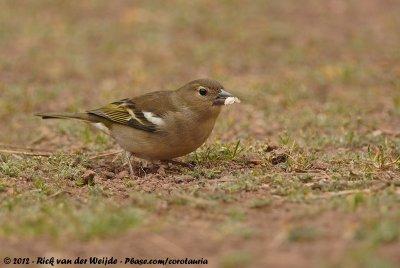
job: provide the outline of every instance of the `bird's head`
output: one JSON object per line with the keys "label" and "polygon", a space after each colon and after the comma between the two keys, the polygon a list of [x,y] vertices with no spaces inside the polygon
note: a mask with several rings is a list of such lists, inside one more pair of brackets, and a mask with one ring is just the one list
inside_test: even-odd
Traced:
{"label": "bird's head", "polygon": [[178,89],[177,92],[179,94],[180,98],[184,100],[185,104],[189,107],[196,108],[204,110],[220,110],[222,105],[227,105],[232,104],[236,102],[240,102],[238,98],[233,96],[231,93],[227,92],[224,88],[218,81],[210,79],[199,79],[190,82]]}

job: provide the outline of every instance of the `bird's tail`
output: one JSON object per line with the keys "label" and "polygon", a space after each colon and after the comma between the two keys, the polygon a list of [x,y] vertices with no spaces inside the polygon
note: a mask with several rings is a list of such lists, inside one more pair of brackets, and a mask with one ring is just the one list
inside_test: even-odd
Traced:
{"label": "bird's tail", "polygon": [[76,119],[85,121],[90,122],[97,122],[87,113],[39,113],[34,115],[40,117],[43,119]]}

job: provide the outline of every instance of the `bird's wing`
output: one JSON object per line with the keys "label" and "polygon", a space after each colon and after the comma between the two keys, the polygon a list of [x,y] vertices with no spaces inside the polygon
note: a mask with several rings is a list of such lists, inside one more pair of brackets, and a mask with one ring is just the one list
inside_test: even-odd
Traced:
{"label": "bird's wing", "polygon": [[157,115],[152,112],[139,109],[135,103],[132,99],[124,99],[105,106],[98,109],[88,111],[89,114],[95,115],[103,118],[112,122],[128,126],[137,129],[149,132],[156,132],[164,123],[162,117]]}

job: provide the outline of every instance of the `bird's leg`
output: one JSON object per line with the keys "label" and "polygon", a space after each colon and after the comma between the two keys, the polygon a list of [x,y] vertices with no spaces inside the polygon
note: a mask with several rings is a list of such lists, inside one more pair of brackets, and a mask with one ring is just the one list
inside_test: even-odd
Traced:
{"label": "bird's leg", "polygon": [[116,154],[116,155],[111,162],[113,163],[118,160],[119,157],[120,159],[121,155],[122,154]]}
{"label": "bird's leg", "polygon": [[142,164],[141,163],[140,167],[142,171],[144,174],[144,178],[148,177],[147,176],[147,174]]}
{"label": "bird's leg", "polygon": [[131,161],[132,153],[126,151],[125,154],[128,164],[131,178],[134,178],[134,173]]}
{"label": "bird's leg", "polygon": [[148,168],[149,164],[149,162],[148,161],[144,159],[140,159],[140,163],[139,167],[140,169],[143,173],[144,174],[144,178],[148,177],[147,176],[146,170],[144,169]]}

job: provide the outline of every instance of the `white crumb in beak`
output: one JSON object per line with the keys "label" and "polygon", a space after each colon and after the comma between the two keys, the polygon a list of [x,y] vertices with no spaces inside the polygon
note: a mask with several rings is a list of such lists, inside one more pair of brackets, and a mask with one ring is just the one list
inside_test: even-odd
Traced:
{"label": "white crumb in beak", "polygon": [[224,104],[225,105],[230,105],[234,103],[240,103],[240,100],[236,97],[229,97],[225,99]]}

